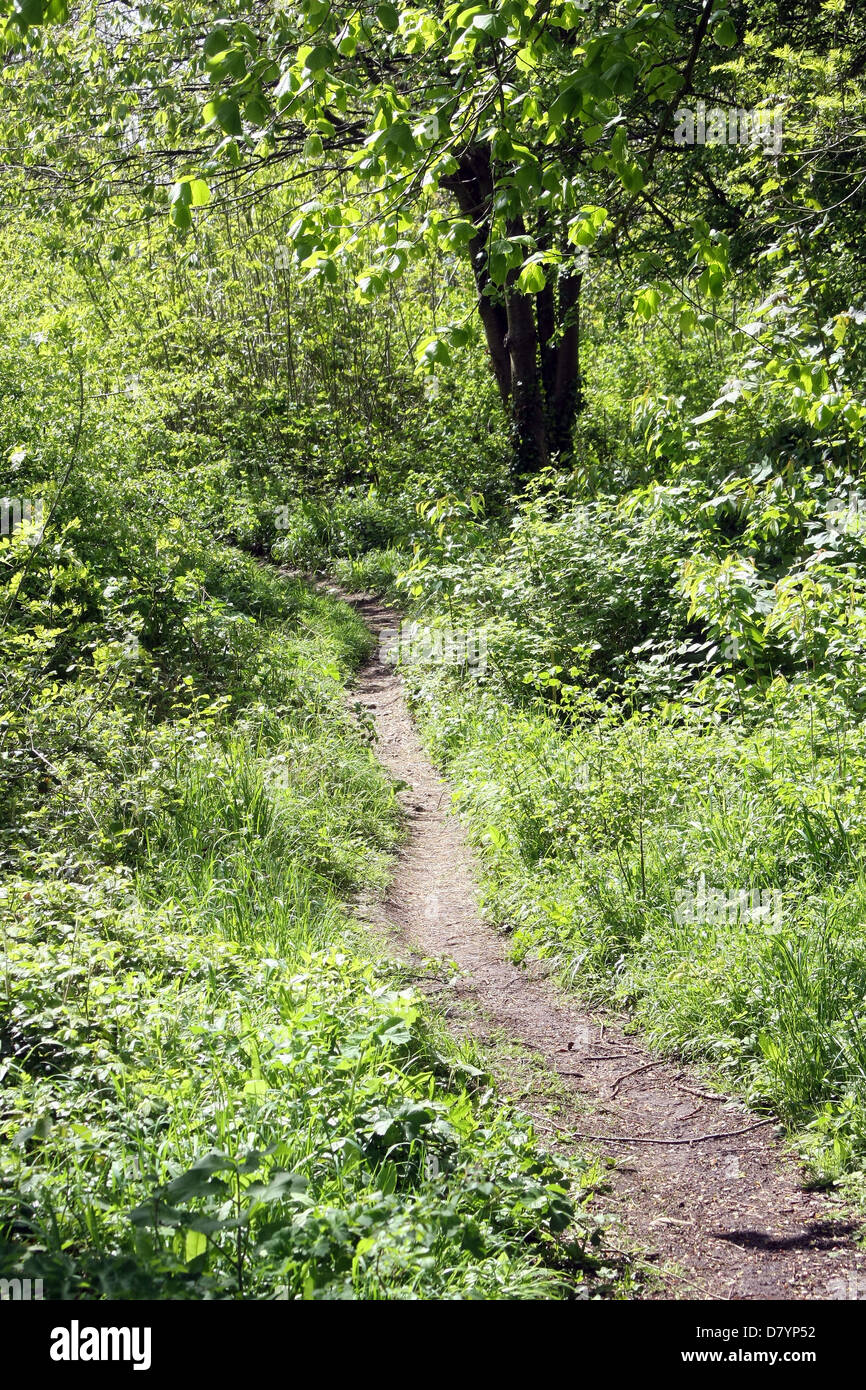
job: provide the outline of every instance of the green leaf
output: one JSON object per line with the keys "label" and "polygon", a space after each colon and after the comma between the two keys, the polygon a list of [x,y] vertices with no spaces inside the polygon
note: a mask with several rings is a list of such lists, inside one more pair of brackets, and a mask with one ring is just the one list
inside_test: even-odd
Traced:
{"label": "green leaf", "polygon": [[267,123],[271,116],[271,111],[268,104],[260,94],[254,94],[244,100],[244,117],[250,124],[261,127]]}
{"label": "green leaf", "polygon": [[628,162],[621,165],[619,169],[620,178],[628,191],[632,193],[638,193],[644,188],[645,180],[643,171],[637,163]]}
{"label": "green leaf", "polygon": [[492,823],[487,826],[487,837],[492,844],[497,849],[503,849],[507,844],[505,836],[499,827]]}
{"label": "green leaf", "polygon": [[523,267],[517,282],[518,289],[525,294],[532,294],[537,293],[544,289],[546,284],[546,278],[543,266],[538,262],[533,262]]}
{"label": "green leaf", "polygon": [[315,72],[323,71],[332,61],[335,55],[335,50],[331,44],[322,44],[314,47],[304,60],[304,66],[308,71]]}
{"label": "green leaf", "polygon": [[206,66],[213,82],[220,81],[226,77],[241,78],[246,74],[246,62],[244,52],[235,46],[206,60]]}
{"label": "green leaf", "polygon": [[475,15],[471,23],[472,28],[488,34],[492,37],[503,37],[507,32],[507,25],[500,14],[489,12]]}
{"label": "green leaf", "polygon": [[393,4],[387,3],[383,3],[378,6],[376,10],[376,15],[379,22],[386,31],[391,32],[396,32],[399,27],[399,12]]}
{"label": "green leaf", "polygon": [[357,282],[356,297],[359,303],[369,304],[384,291],[385,283],[381,275],[371,272],[366,272],[359,277]]}
{"label": "green leaf", "polygon": [[23,32],[29,27],[45,23],[63,23],[68,17],[68,0],[15,0],[11,17]]}
{"label": "green leaf", "polygon": [[239,106],[237,101],[229,97],[223,97],[218,99],[216,106],[216,119],[222,130],[228,135],[241,135],[243,129]]}
{"label": "green leaf", "polygon": [[210,58],[226,51],[231,46],[231,40],[227,31],[223,27],[218,27],[209,33],[203,45],[204,56]]}
{"label": "green leaf", "polygon": [[389,1195],[395,1190],[398,1176],[396,1165],[391,1160],[387,1160],[381,1167],[379,1175],[379,1181],[380,1189],[383,1195]]}
{"label": "green leaf", "polygon": [[238,101],[222,95],[206,103],[202,112],[202,118],[205,126],[217,123],[226,134],[235,135],[240,135],[243,129]]}
{"label": "green leaf", "polygon": [[638,316],[646,320],[652,319],[658,310],[661,298],[660,291],[654,286],[648,286],[641,290],[635,298],[635,310]]}
{"label": "green leaf", "polygon": [[192,194],[189,180],[183,180],[174,184],[170,193],[170,219],[173,224],[180,229],[186,229],[190,227],[192,221],[190,207]]}
{"label": "green leaf", "polygon": [[430,368],[437,364],[446,365],[451,362],[451,355],[446,342],[439,336],[430,336],[421,342],[416,350],[416,360],[420,366]]}
{"label": "green leaf", "polygon": [[199,1231],[187,1230],[185,1238],[185,1262],[189,1263],[207,1253],[207,1236]]}
{"label": "green leaf", "polygon": [[594,244],[596,235],[591,222],[587,219],[579,219],[569,224],[568,237],[569,242],[579,247],[587,247]]}

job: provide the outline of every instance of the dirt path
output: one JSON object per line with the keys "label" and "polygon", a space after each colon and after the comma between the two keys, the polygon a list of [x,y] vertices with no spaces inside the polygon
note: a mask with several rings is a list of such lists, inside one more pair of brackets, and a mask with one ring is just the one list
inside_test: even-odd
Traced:
{"label": "dirt path", "polygon": [[[850,1241],[853,1224],[840,1218],[826,1198],[803,1191],[796,1166],[784,1155],[771,1125],[737,1101],[711,1094],[700,1077],[675,1063],[664,1063],[606,1020],[581,1012],[549,982],[506,960],[498,934],[479,918],[472,861],[457,820],[447,814],[451,793],[433,767],[413,726],[399,676],[375,654],[358,674],[355,696],[374,722],[379,760],[407,789],[399,792],[411,826],[387,900],[367,913],[388,932],[397,952],[454,961],[460,969],[452,987],[440,992],[447,1012],[470,1017],[472,1030],[482,1041],[501,1035],[559,1082],[553,1104],[549,1086],[529,1084],[518,1055],[508,1087],[548,1137],[552,1131],[560,1143],[616,1159],[602,1205],[621,1219],[629,1246],[642,1254],[661,1275],[647,1284],[647,1297],[713,1299],[866,1299],[866,1254]],[[328,591],[351,602],[374,631],[399,626],[400,616],[372,599],[328,585]]]}

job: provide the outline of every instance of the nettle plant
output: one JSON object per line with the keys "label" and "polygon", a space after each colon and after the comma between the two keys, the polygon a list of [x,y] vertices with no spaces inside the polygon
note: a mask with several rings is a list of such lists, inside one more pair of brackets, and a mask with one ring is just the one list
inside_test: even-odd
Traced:
{"label": "nettle plant", "polygon": [[751,558],[734,553],[720,560],[697,553],[684,563],[682,574],[682,586],[690,601],[688,619],[698,618],[708,630],[722,659],[755,673],[766,665],[766,643],[765,621],[772,605],[772,589],[761,579]]}
{"label": "nettle plant", "polygon": [[684,564],[681,583],[690,601],[689,618],[697,618],[707,630],[713,644],[707,658],[731,672],[740,690],[746,677],[763,685],[784,673],[793,678],[831,676],[841,697],[853,708],[861,708],[866,690],[866,597],[863,582],[853,565],[841,565],[817,556],[770,583],[747,555],[733,553],[720,560],[697,554]]}
{"label": "nettle plant", "polygon": [[866,595],[862,579],[854,568],[819,562],[786,576],[776,585],[775,602],[766,624],[767,635],[785,643],[800,667],[812,674],[832,673],[841,693],[859,709],[866,694]]}
{"label": "nettle plant", "polygon": [[[710,365],[724,348],[728,375],[708,408],[694,416],[685,409],[685,395],[646,394],[635,406],[635,422],[651,458],[663,458],[680,468],[712,467],[719,458],[751,469],[756,441],[776,435],[779,470],[795,465],[783,439],[821,440],[828,465],[841,473],[850,472],[866,436],[866,403],[859,388],[858,356],[861,350],[857,328],[866,321],[866,309],[839,300],[839,288],[831,283],[828,266],[812,250],[808,255],[798,233],[782,235],[759,255],[753,296],[738,306],[728,260],[729,240],[698,218],[692,251],[690,304],[679,296],[686,282],[641,290],[634,304],[639,321],[658,317],[682,334],[704,333]],[[815,229],[811,240],[819,242],[828,229],[826,221]]]}

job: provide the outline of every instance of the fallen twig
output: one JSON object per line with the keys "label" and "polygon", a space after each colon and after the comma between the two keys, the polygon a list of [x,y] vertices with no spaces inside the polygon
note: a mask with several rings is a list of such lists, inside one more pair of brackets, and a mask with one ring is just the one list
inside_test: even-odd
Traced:
{"label": "fallen twig", "polygon": [[738,1130],[713,1133],[692,1138],[670,1139],[661,1139],[637,1136],[618,1136],[591,1134],[569,1131],[563,1126],[556,1126],[561,1132],[570,1134],[571,1138],[598,1142],[639,1143],[673,1146],[689,1145],[721,1139],[727,1139],[748,1133],[759,1128],[776,1122],[775,1116]]}
{"label": "fallen twig", "polygon": [[[604,1062],[614,1060],[628,1059],[633,1054],[611,1054],[599,1056],[587,1056],[579,1054],[581,1062]],[[566,1050],[571,1051],[571,1049],[557,1049],[561,1052]]]}
{"label": "fallen twig", "polygon": [[718,1101],[729,1102],[731,1098],[723,1094],[712,1093],[688,1087],[676,1081],[675,1085],[681,1090],[687,1093],[704,1099]]}
{"label": "fallen twig", "polygon": [[615,1094],[620,1084],[627,1079],[633,1076],[664,1064],[664,1059],[659,1059],[644,1064],[624,1074],[617,1079],[613,1085],[611,1094]]}

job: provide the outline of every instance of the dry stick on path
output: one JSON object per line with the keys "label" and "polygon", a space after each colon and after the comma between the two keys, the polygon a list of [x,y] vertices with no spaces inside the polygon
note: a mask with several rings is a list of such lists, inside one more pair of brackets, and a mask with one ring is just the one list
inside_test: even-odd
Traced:
{"label": "dry stick on path", "polygon": [[616,1094],[619,1087],[625,1080],[654,1068],[664,1065],[664,1059],[660,1059],[648,1062],[620,1076],[614,1083],[612,1087],[612,1094]]}
{"label": "dry stick on path", "polygon": [[719,1132],[701,1136],[671,1139],[642,1136],[622,1136],[600,1135],[568,1131],[564,1126],[556,1126],[563,1132],[570,1133],[572,1138],[596,1142],[613,1143],[621,1143],[654,1144],[668,1146],[692,1145],[713,1140],[727,1139],[746,1134],[770,1124],[777,1123],[776,1117],[771,1117],[735,1131]]}

